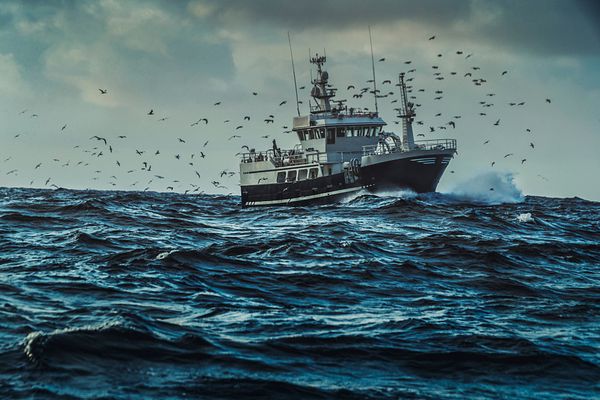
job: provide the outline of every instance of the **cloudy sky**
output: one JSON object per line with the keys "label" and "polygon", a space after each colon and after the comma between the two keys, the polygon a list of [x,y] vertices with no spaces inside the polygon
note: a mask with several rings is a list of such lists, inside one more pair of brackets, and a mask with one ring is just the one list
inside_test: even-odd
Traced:
{"label": "cloudy sky", "polygon": [[[377,63],[377,82],[384,93],[396,89],[381,84],[386,78],[396,82],[398,72],[415,67],[413,86],[420,106],[416,119],[424,122],[415,129],[427,138],[453,137],[459,140],[459,151],[438,189],[449,190],[489,169],[513,173],[520,188],[528,194],[600,200],[600,155],[600,8],[596,1],[530,0],[426,0],[414,1],[314,0],[68,1],[0,1],[0,186],[44,187],[47,181],[61,187],[165,191],[168,185],[181,192],[196,185],[209,192],[217,192],[211,183],[215,179],[228,188],[220,191],[238,193],[238,177],[220,177],[221,170],[238,171],[237,153],[243,144],[258,148],[269,147],[273,137],[284,147],[295,145],[295,137],[285,132],[295,112],[287,33],[291,33],[299,83],[303,114],[307,110],[310,73],[307,54],[326,50],[331,81],[352,105],[372,108],[372,98],[353,99],[346,86],[365,87],[371,77],[368,25],[372,30]],[[380,111],[390,130],[398,130],[394,108],[395,93],[380,101]],[[456,128],[438,129],[456,116]],[[276,123],[267,125],[262,120],[272,113]],[[472,78],[485,78],[483,86],[473,85]],[[209,124],[190,125],[201,118],[208,118]],[[434,100],[436,90],[443,91],[443,100]],[[434,71],[440,71],[445,80],[435,80]],[[95,140],[92,136],[106,137],[108,144]],[[480,100],[495,104],[482,109]],[[524,106],[509,106],[510,102],[525,102]],[[152,171],[142,170],[146,161]]]}

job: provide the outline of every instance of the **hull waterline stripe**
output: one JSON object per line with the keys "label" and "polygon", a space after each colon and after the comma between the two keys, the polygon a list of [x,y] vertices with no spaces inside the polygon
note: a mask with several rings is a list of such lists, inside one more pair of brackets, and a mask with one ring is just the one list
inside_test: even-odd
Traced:
{"label": "hull waterline stripe", "polygon": [[349,188],[323,193],[318,194],[299,197],[287,199],[276,200],[260,201],[250,201],[243,204],[248,206],[257,205],[267,205],[288,204],[307,200],[311,200],[326,197],[333,195],[341,194],[356,191],[363,189],[360,185],[359,187],[355,187]]}

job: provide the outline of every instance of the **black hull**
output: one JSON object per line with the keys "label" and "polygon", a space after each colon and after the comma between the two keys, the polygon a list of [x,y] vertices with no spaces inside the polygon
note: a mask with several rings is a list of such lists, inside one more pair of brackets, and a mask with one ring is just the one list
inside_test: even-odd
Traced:
{"label": "black hull", "polygon": [[241,198],[243,207],[255,206],[301,205],[331,203],[344,198],[363,189],[373,192],[403,189],[408,189],[419,193],[434,192],[452,154],[446,153],[433,155],[429,154],[389,160],[361,167],[357,177],[350,172],[290,183],[254,185],[243,186]]}

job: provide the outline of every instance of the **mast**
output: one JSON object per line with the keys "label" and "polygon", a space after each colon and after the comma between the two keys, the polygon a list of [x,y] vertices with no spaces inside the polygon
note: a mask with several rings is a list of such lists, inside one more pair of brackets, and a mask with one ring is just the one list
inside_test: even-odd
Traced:
{"label": "mast", "polygon": [[370,26],[368,26],[370,43],[371,55],[372,66],[373,84],[373,90],[375,105],[375,111],[377,115],[378,113],[377,92],[376,85],[375,66],[374,61],[373,48],[371,30]]}
{"label": "mast", "polygon": [[298,91],[297,82],[294,63],[293,55],[292,50],[291,40],[289,30],[288,32],[288,39],[290,51],[291,63],[292,67],[293,75],[295,90],[295,96],[296,100],[297,112],[298,116],[300,116],[299,104]]}
{"label": "mast", "polygon": [[326,61],[326,56],[319,56],[317,52],[316,56],[310,58],[310,63],[317,65],[317,78],[311,80],[312,84],[314,85],[311,91],[311,95],[317,102],[318,112],[331,112],[331,107],[330,98],[335,97],[335,89],[328,89],[327,87],[329,75],[327,71],[323,70],[322,67]]}
{"label": "mast", "polygon": [[405,73],[399,73],[399,84],[401,95],[401,99],[402,103],[401,110],[399,117],[403,119],[403,128],[402,143],[405,150],[411,150],[415,147],[412,127],[412,123],[416,114],[414,108],[414,104],[408,101],[406,89],[406,85],[404,81]]}

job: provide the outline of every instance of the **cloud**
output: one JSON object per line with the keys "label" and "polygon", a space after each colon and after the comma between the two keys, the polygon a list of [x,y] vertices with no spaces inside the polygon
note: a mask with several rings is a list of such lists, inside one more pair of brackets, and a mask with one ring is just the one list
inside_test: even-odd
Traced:
{"label": "cloud", "polygon": [[431,32],[455,41],[467,40],[485,42],[510,48],[519,52],[530,52],[544,54],[597,54],[600,50],[600,36],[597,23],[599,6],[591,1],[567,2],[559,0],[530,0],[526,2],[513,0],[426,0],[414,1],[380,0],[376,4],[359,0],[307,0],[300,2],[293,0],[206,0],[192,2],[191,9],[204,10],[203,17],[208,14],[225,26],[273,26],[279,29],[301,31],[310,30],[329,31],[359,29],[364,30],[368,24],[379,27],[401,22],[428,26]]}
{"label": "cloud", "polygon": [[10,97],[21,96],[26,96],[30,93],[30,89],[26,82],[23,79],[21,73],[20,68],[16,62],[13,54],[0,54],[0,75],[3,79],[0,79],[0,96],[6,96]]}

